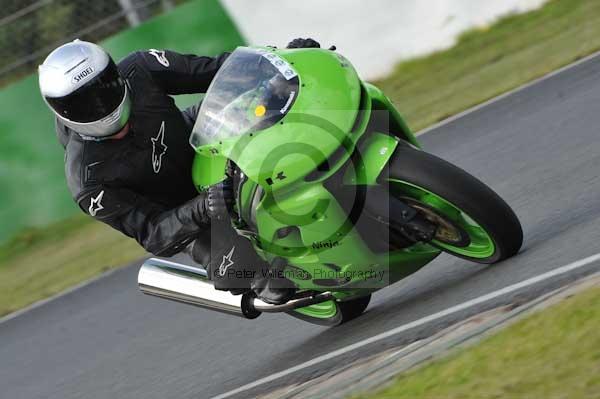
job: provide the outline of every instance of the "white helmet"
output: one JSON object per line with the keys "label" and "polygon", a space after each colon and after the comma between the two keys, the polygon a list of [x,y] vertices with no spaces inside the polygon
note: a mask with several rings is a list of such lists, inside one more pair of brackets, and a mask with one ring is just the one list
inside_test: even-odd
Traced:
{"label": "white helmet", "polygon": [[67,126],[82,135],[100,139],[113,135],[121,130],[126,124],[129,117],[131,105],[127,85],[109,54],[98,45],[84,41],[76,40],[59,47],[50,53],[39,68],[39,82],[41,93],[45,101],[59,119]]}

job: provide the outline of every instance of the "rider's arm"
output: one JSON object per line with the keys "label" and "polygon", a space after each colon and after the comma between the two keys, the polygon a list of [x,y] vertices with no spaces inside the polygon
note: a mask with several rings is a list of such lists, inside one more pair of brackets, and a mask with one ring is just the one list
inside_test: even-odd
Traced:
{"label": "rider's arm", "polygon": [[76,198],[78,204],[84,212],[120,231],[126,235],[133,238],[150,253],[160,256],[171,256],[179,252],[197,236],[200,231],[210,228],[210,220],[207,207],[206,193],[202,193],[188,202],[174,209],[167,209],[163,206],[152,202],[130,190],[99,185],[87,189]]}
{"label": "rider's arm", "polygon": [[224,53],[216,57],[200,56],[188,54],[182,54],[167,50],[150,50],[143,52],[136,53],[144,59],[144,64],[151,76],[152,80],[164,90],[168,94],[205,93],[218,70],[227,58],[230,53]]}

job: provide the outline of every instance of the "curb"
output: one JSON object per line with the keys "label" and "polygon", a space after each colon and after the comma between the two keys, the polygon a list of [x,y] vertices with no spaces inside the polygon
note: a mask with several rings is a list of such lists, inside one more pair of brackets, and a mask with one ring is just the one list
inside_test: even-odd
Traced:
{"label": "curb", "polygon": [[458,350],[472,346],[496,332],[532,314],[544,309],[588,288],[600,286],[600,273],[596,273],[525,303],[502,306],[471,317],[447,328],[432,336],[400,348],[395,348],[344,366],[301,384],[280,388],[259,398],[266,399],[299,399],[303,398],[318,399],[341,399],[382,389],[389,385],[397,375],[408,370],[423,366],[431,361],[445,357]]}

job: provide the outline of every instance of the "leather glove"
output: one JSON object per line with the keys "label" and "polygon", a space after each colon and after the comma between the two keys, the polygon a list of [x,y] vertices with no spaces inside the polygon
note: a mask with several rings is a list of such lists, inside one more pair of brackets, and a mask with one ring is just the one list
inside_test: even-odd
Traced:
{"label": "leather glove", "polygon": [[288,43],[288,44],[286,48],[290,49],[295,48],[321,48],[320,44],[316,41],[310,38],[297,38]]}
{"label": "leather glove", "polygon": [[206,202],[206,212],[208,217],[212,220],[224,220],[228,219],[234,203],[233,182],[231,178],[227,177],[226,179],[219,183],[209,187],[207,191]]}
{"label": "leather glove", "polygon": [[246,238],[237,234],[236,230],[227,221],[219,222],[212,221],[210,228],[200,231],[193,246],[191,253],[193,259],[207,270],[209,278],[217,290],[231,291],[234,295],[241,294],[250,290],[251,281],[269,272],[269,264],[258,256],[251,242]]}

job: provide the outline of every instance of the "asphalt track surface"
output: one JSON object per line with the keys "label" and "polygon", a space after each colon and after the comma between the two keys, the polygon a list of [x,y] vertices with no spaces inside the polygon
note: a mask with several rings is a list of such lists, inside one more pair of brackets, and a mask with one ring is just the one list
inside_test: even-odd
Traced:
{"label": "asphalt track surface", "polygon": [[[444,255],[413,276],[375,295],[366,313],[357,320],[333,329],[316,326],[282,315],[264,315],[253,322],[141,295],[136,288],[137,263],[0,324],[0,398],[210,398],[373,336],[600,252],[600,115],[600,56],[588,60],[436,128],[420,138],[426,149],[468,170],[493,187],[515,210],[522,222],[525,234],[524,248],[518,256],[495,266],[482,266]],[[600,261],[592,261],[583,267],[434,320],[262,384],[237,396],[246,398],[321,374],[349,361],[432,334],[450,323],[499,304],[525,300],[600,268]]]}

